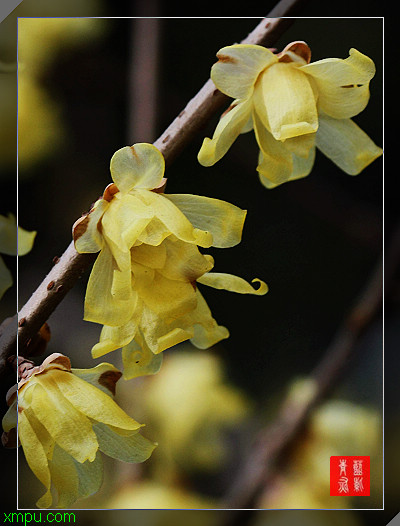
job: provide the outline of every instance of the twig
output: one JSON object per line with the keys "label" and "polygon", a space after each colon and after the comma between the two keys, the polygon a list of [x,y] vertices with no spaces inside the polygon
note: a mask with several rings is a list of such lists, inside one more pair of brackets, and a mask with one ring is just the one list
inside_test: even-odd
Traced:
{"label": "twig", "polygon": [[[355,355],[357,342],[381,310],[383,295],[383,258],[378,264],[354,306],[338,330],[331,344],[326,351],[322,359],[309,377],[316,387],[311,396],[304,402],[295,401],[289,396],[283,403],[276,421],[260,433],[249,456],[238,473],[221,506],[227,509],[252,509],[256,505],[258,496],[271,482],[275,474],[275,468],[284,457],[284,453],[292,446],[316,405],[325,398],[340,377],[340,373],[350,364]],[[393,280],[400,261],[400,226],[395,233],[385,259],[385,283],[389,284]],[[224,523],[230,526],[243,523],[243,514],[232,513]]]}
{"label": "twig", "polygon": [[[21,310],[19,314],[19,320],[23,319],[24,323],[18,327],[18,340],[22,353],[24,344],[36,333],[82,274],[95,260],[97,254],[80,254],[76,252],[72,241],[67,249],[42,283]],[[209,119],[223,104],[228,102],[228,98],[217,90],[213,82],[209,80],[154,144],[163,154],[168,165],[183,148],[206,123]],[[295,20],[290,18],[264,18],[248,36],[241,42],[271,46]],[[16,353],[16,345],[17,335],[11,331],[3,331],[0,335],[0,376],[3,372],[4,365],[9,356]],[[305,0],[281,0],[274,9],[275,16],[285,16],[292,13]]]}

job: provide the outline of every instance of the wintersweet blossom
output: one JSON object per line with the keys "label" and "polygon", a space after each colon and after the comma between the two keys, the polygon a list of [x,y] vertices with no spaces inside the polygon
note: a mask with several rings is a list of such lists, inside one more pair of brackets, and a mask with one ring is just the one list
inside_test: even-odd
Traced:
{"label": "wintersweet blossom", "polygon": [[307,176],[313,167],[316,147],[349,175],[357,175],[383,152],[351,118],[363,111],[369,101],[369,83],[375,73],[375,66],[372,60],[352,47],[347,59],[329,58],[310,63],[311,51],[305,42],[297,41],[288,45],[281,53],[275,54],[267,48],[257,45],[238,44],[222,48],[217,54],[218,62],[211,68],[211,78],[219,90],[235,100],[221,118],[211,139],[205,138],[198,155],[199,162],[205,166],[211,166],[222,158],[239,135],[253,129],[260,149],[257,169],[262,184],[270,189],[285,182]]}
{"label": "wintersweet blossom", "polygon": [[165,185],[164,172],[164,158],[157,148],[150,144],[140,143],[117,151],[111,159],[110,168],[113,181],[106,189],[101,199],[97,200],[88,214],[74,224],[73,234],[77,251],[82,253],[99,252],[88,282],[85,300],[84,319],[104,325],[98,342],[92,349],[93,358],[122,347],[125,378],[158,372],[161,365],[161,352],[189,338],[198,348],[206,348],[229,336],[228,329],[217,324],[198,288],[197,283],[245,294],[265,294],[269,288],[258,279],[252,281],[260,284],[257,289],[241,278],[229,274],[211,273],[214,262],[211,256],[200,253],[198,247],[232,247],[240,242],[246,211],[224,201],[193,195],[160,193]]}
{"label": "wintersweet blossom", "polygon": [[41,366],[33,367],[8,397],[9,410],[4,416],[2,424],[6,435],[11,433],[18,423],[18,436],[28,464],[35,475],[46,488],[46,493],[37,501],[37,506],[43,508],[54,506],[52,487],[58,495],[57,508],[70,507],[78,498],[86,497],[98,491],[102,483],[103,475],[102,452],[113,458],[128,462],[142,462],[149,458],[155,445],[140,434],[141,425],[125,413],[111,397],[115,392],[115,385],[122,374],[110,364],[104,363],[90,369],[72,369],[68,357],[55,353],[46,358]]}

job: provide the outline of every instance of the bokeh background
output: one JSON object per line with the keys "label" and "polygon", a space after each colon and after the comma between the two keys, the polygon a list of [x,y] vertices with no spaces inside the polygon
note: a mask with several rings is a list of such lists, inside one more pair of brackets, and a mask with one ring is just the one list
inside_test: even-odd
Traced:
{"label": "bokeh background", "polygon": [[[135,467],[107,460],[105,482],[99,494],[77,504],[80,524],[118,522],[132,519],[156,525],[200,520],[219,525],[219,512],[121,511],[127,508],[218,508],[260,430],[272,423],[285,396],[305,397],[308,376],[317,364],[379,260],[383,244],[383,159],[378,159],[356,178],[348,176],[320,154],[309,177],[268,191],[261,186],[256,173],[257,147],[252,133],[241,136],[222,161],[210,168],[201,168],[196,159],[203,137],[211,135],[219,118],[217,114],[167,170],[168,192],[197,194],[223,199],[248,210],[242,244],[229,250],[207,250],[215,257],[215,270],[265,280],[271,289],[265,297],[248,297],[207,289],[204,294],[217,321],[230,329],[231,337],[204,353],[185,343],[166,352],[159,375],[118,383],[117,400],[131,415],[146,425],[146,436],[160,443],[149,462]],[[123,16],[112,1],[70,2],[56,10],[50,1],[26,1],[0,25],[0,60],[11,64],[15,59],[15,17],[79,17],[74,19],[20,19],[20,47],[18,214],[21,227],[38,232],[33,251],[19,260],[18,300],[21,307],[71,240],[71,225],[100,194],[110,180],[108,161],[119,147],[137,142],[154,142],[207,80],[218,48],[243,40],[258,22],[257,18],[182,18],[140,19],[80,18],[94,16]],[[379,314],[359,342],[356,355],[328,399],[319,406],[288,457],[282,462],[272,487],[266,488],[256,507],[272,509],[382,508],[383,322]],[[377,68],[367,109],[354,119],[376,143],[382,145],[383,69],[383,24],[381,18],[309,18],[321,14],[312,1],[275,45],[279,50],[292,40],[305,40],[312,48],[312,61],[333,56],[345,58],[352,46],[374,59]],[[89,350],[97,341],[101,327],[82,320],[87,272],[48,321],[53,335],[47,351],[67,354],[75,367],[91,367],[102,360],[92,361]],[[0,74],[2,105],[0,163],[4,201],[0,213],[16,212],[15,145],[13,132],[16,74]],[[329,496],[329,455],[371,454],[373,478],[371,497],[350,500]],[[340,512],[341,522],[351,525],[383,524],[397,512],[396,463],[386,470],[385,512]],[[270,511],[243,516],[243,521],[256,526],[282,524],[295,513],[298,524],[334,524],[335,512]],[[394,286],[387,294],[385,344],[389,361],[398,342],[399,297]],[[32,509],[42,490],[19,454],[19,507]],[[396,449],[399,425],[389,369],[386,387],[386,456]],[[1,450],[1,457],[7,470],[7,494],[10,504],[15,499],[14,480],[16,452]],[[1,319],[15,312],[16,287],[8,291],[0,303]],[[137,3],[122,14],[128,16],[163,14]],[[395,227],[395,216],[390,214],[385,223],[385,236],[388,242]],[[118,350],[104,359],[120,366]],[[92,508],[114,508],[120,511],[83,511]]]}

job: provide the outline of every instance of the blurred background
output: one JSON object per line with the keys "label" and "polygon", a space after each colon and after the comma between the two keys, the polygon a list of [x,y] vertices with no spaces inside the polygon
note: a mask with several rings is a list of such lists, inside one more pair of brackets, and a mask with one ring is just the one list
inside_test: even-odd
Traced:
{"label": "blurred background", "polygon": [[[192,193],[222,199],[248,210],[242,244],[228,250],[208,249],[215,259],[215,270],[266,281],[271,291],[264,297],[248,297],[208,289],[203,292],[216,320],[230,329],[231,337],[208,351],[199,351],[187,343],[165,352],[162,370],[156,375],[117,384],[117,400],[128,413],[146,426],[144,435],[160,444],[144,465],[132,466],[106,459],[105,481],[99,494],[77,503],[79,522],[112,524],[132,518],[130,508],[218,509],[261,430],[273,422],[284,399],[307,397],[310,376],[381,258],[383,242],[383,164],[380,158],[356,177],[349,177],[319,153],[310,177],[267,191],[259,182],[256,171],[258,149],[252,133],[240,136],[224,159],[209,169],[199,166],[196,157],[204,136],[211,136],[220,115],[216,115],[166,171],[168,193]],[[218,49],[241,40],[258,24],[258,18],[81,18],[93,16],[161,16],[164,6],[135,4],[118,14],[111,0],[71,1],[55,9],[53,2],[25,0],[0,26],[0,61],[11,65],[16,59],[16,16],[41,18],[19,20],[19,142],[18,203],[19,225],[38,232],[31,252],[19,259],[18,300],[21,308],[71,240],[71,226],[110,183],[109,161],[114,151],[130,143],[155,141],[207,80]],[[280,463],[271,483],[261,493],[255,507],[270,509],[378,509],[382,507],[383,321],[379,312],[357,345],[355,356],[328,397],[316,409],[291,450]],[[293,40],[305,40],[311,47],[313,61],[328,57],[346,58],[352,46],[372,58],[377,66],[368,107],[354,119],[377,144],[382,146],[383,24],[380,18],[310,18],[321,13],[312,1],[274,46],[280,49]],[[397,461],[393,458],[400,428],[392,373],[399,364],[392,354],[399,339],[399,288],[392,284],[386,295],[385,324],[386,334],[385,455],[391,459],[385,474],[385,511],[340,512],[341,521],[349,526],[384,524],[398,511]],[[94,362],[89,349],[97,342],[101,327],[82,320],[87,272],[49,319],[52,336],[47,351],[68,354],[74,367],[91,367],[104,360],[121,367],[119,350]],[[0,74],[0,172],[4,198],[0,213],[16,212],[15,137],[16,73]],[[333,455],[370,455],[372,468],[371,497],[329,497],[329,457]],[[257,526],[283,524],[295,513],[298,524],[335,524],[331,511],[273,511],[266,513],[241,512],[243,522]],[[200,521],[219,525],[222,516],[215,511],[191,512],[135,511],[134,519],[159,526]],[[19,454],[19,508],[32,508],[43,490]],[[14,498],[15,450],[1,450],[1,458],[9,477],[6,489],[11,504]],[[1,320],[15,313],[16,286],[12,287],[0,302]],[[385,238],[389,244],[397,218],[386,208]],[[14,259],[3,257],[14,273]],[[101,508],[121,511],[82,511]]]}

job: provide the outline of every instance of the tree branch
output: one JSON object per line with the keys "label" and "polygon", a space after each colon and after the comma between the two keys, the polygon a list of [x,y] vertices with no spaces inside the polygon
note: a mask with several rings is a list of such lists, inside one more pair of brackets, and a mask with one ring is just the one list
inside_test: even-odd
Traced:
{"label": "tree branch", "polygon": [[[72,241],[66,250],[44,280],[21,310],[19,314],[18,335],[18,343],[22,353],[28,340],[33,337],[87,268],[94,262],[97,254],[80,254],[76,252]],[[184,147],[207,122],[214,113],[230,100],[216,88],[212,81],[208,80],[203,87],[165,131],[154,143],[164,156],[167,166]],[[263,18],[255,28],[241,43],[247,43],[271,46],[295,20],[292,18]],[[0,327],[0,377],[4,372],[4,368],[10,355],[16,354],[17,340],[17,335],[15,331]],[[274,16],[286,16],[295,12],[305,0],[281,0],[273,10]]]}

